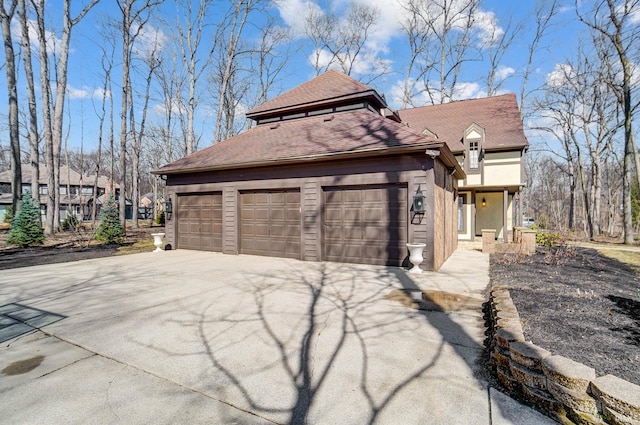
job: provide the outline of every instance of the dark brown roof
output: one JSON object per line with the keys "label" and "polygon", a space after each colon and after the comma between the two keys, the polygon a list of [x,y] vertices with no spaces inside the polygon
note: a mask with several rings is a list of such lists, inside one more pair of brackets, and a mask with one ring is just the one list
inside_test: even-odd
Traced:
{"label": "dark brown roof", "polygon": [[425,129],[437,135],[438,140],[446,142],[453,153],[463,151],[462,138],[466,129],[474,123],[484,128],[485,132],[484,148],[490,150],[499,150],[513,148],[523,148],[529,146],[524,134],[521,118],[515,94],[507,94],[487,98],[458,101],[445,104],[421,107],[398,111],[403,123],[420,132]]}
{"label": "dark brown roof", "polygon": [[279,114],[289,111],[294,111],[329,104],[333,104],[357,97],[373,97],[380,103],[385,103],[371,87],[359,82],[343,73],[335,70],[330,70],[317,77],[279,96],[256,107],[247,113],[247,117],[254,118]]}
{"label": "dark brown roof", "polygon": [[[68,185],[79,186],[81,182],[85,186],[92,186],[95,180],[95,175],[86,175],[82,176],[77,172],[70,168],[64,165],[60,165],[60,185]],[[21,168],[22,184],[30,184],[32,179],[32,174],[30,164],[22,164]],[[39,184],[48,184],[48,172],[46,166],[43,164],[39,164]],[[12,170],[7,170],[0,173],[0,183],[10,183],[12,180]],[[97,186],[103,189],[109,185],[109,180],[107,176],[102,175],[98,177]],[[119,184],[114,182],[114,187],[119,188]]]}
{"label": "dark brown roof", "polygon": [[343,154],[383,154],[395,148],[400,149],[423,148],[427,145],[434,145],[436,148],[442,144],[407,127],[368,110],[364,109],[350,112],[345,112],[280,122],[274,124],[257,126],[245,132],[162,167],[153,173],[160,174],[172,174],[255,166],[271,165],[289,162],[300,162],[331,157]]}

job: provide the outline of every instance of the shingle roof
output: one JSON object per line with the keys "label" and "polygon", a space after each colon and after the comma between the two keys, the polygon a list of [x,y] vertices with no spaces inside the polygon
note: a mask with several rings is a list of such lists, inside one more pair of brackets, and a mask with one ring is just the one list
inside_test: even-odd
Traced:
{"label": "shingle roof", "polygon": [[[76,186],[80,185],[81,178],[84,186],[92,186],[95,179],[95,175],[86,176],[81,176],[79,173],[64,165],[60,165],[60,184],[64,185],[68,184]],[[30,184],[32,179],[31,167],[27,164],[22,164],[21,170],[22,182],[24,184]],[[39,164],[39,184],[48,184],[48,175],[46,166],[43,164]],[[0,173],[0,183],[10,183],[12,180],[12,170],[7,170]],[[107,186],[109,179],[105,176],[98,176],[98,187],[103,188]],[[114,187],[119,188],[118,184],[114,182]]]}
{"label": "shingle roof", "polygon": [[383,153],[391,148],[410,148],[432,144],[441,145],[431,138],[373,112],[363,109],[350,112],[345,112],[280,122],[276,124],[257,126],[245,132],[162,167],[153,173],[168,174],[261,165],[295,161],[301,161],[344,154],[368,153],[375,152]]}
{"label": "shingle roof", "polygon": [[347,99],[355,97],[358,95],[369,94],[374,97],[378,95],[371,87],[359,82],[343,73],[335,70],[329,70],[323,74],[286,92],[279,96],[256,107],[247,113],[247,116],[251,118],[279,113],[289,110],[308,108],[313,105],[320,105],[324,103],[334,103],[342,99]]}
{"label": "shingle roof", "polygon": [[507,94],[487,98],[458,101],[445,104],[421,107],[398,111],[403,123],[420,132],[426,129],[437,135],[438,140],[446,142],[453,153],[460,152],[464,149],[462,141],[463,133],[471,124],[476,123],[485,129],[485,141],[483,147],[489,150],[493,149],[522,148],[529,146],[524,134],[521,118],[515,94]]}

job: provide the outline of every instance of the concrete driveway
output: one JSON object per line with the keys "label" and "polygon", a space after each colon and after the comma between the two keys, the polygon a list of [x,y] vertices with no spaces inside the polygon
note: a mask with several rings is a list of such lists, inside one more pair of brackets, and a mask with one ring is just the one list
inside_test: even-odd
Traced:
{"label": "concrete driveway", "polygon": [[[293,260],[178,250],[107,258],[2,271],[0,279],[0,307],[7,315],[31,317],[36,330],[0,344],[0,398],[2,423],[127,424],[261,424],[265,423],[300,424],[534,424],[554,422],[488,387],[481,359],[484,330],[481,308],[488,282],[488,256],[475,251],[458,250],[438,274],[409,275],[404,269],[347,264],[302,262]],[[412,298],[419,299],[420,290],[435,290],[431,297],[448,302],[448,313],[413,309]]]}

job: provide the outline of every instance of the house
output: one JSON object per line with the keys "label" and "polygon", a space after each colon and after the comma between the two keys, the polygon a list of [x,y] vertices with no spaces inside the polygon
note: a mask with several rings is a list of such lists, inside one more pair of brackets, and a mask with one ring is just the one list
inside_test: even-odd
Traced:
{"label": "house", "polygon": [[480,236],[482,229],[495,229],[499,238],[507,241],[512,232],[514,226],[522,226],[522,190],[525,185],[525,155],[528,148],[528,143],[523,131],[522,120],[515,94],[508,94],[487,98],[458,101],[440,105],[428,106],[398,111],[401,121],[416,130],[445,142],[465,171],[465,178],[458,181],[458,218],[457,227],[460,240],[473,240],[475,236]]}
{"label": "house", "polygon": [[375,264],[400,266],[407,261],[407,242],[425,242],[423,269],[437,270],[458,246],[457,207],[458,182],[468,178],[446,143],[402,123],[401,116],[389,109],[383,97],[371,88],[337,71],[329,71],[253,109],[246,115],[258,125],[245,132],[155,170],[166,179],[166,196],[173,206],[173,213],[166,215],[166,236],[168,245],[174,248],[218,251],[229,254],[247,254],[294,258],[304,260]]}
{"label": "house", "polygon": [[[92,213],[92,206],[95,201],[97,208],[96,214],[99,214],[100,207],[108,196],[112,185],[107,177],[101,175],[97,180],[97,193],[94,193],[95,176],[83,176],[66,166],[60,166],[60,220],[63,221],[70,213],[81,219],[90,220]],[[0,221],[4,220],[7,209],[12,205],[12,197],[11,188],[12,174],[10,170],[0,173]],[[48,173],[45,165],[40,165],[39,172],[39,192],[38,197],[43,220],[46,215],[48,188]],[[24,194],[31,191],[31,168],[27,166],[22,166],[22,193]],[[119,185],[113,183],[116,193],[116,197],[119,193]]]}

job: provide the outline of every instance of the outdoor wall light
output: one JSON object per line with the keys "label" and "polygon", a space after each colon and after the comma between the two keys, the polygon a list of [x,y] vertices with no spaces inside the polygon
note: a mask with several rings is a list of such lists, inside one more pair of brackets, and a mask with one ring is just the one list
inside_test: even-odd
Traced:
{"label": "outdoor wall light", "polygon": [[425,198],[419,186],[416,193],[413,198],[413,212],[421,214],[425,212]]}
{"label": "outdoor wall light", "polygon": [[486,201],[484,197],[482,199],[482,206],[485,207],[486,205]]}
{"label": "outdoor wall light", "polygon": [[164,203],[163,205],[164,207],[165,218],[168,220],[170,220],[172,215],[172,202],[170,196]]}

